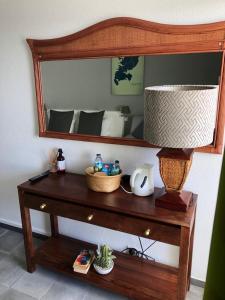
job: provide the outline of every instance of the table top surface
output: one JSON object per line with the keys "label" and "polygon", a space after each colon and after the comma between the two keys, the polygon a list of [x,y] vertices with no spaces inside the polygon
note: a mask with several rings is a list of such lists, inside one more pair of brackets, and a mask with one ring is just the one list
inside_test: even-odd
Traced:
{"label": "table top surface", "polygon": [[137,196],[133,194],[129,194],[125,192],[120,188],[111,193],[106,193],[94,192],[87,188],[86,180],[85,176],[71,173],[64,174],[51,174],[47,177],[33,184],[27,181],[17,187],[18,189],[26,192],[38,195],[72,203],[105,210],[127,215],[156,221],[180,226],[191,227],[194,219],[197,200],[197,195],[193,194],[193,201],[187,212],[183,212],[165,209],[159,207],[155,207],[155,198],[160,195],[162,189],[156,188],[154,194],[150,196],[144,197]]}

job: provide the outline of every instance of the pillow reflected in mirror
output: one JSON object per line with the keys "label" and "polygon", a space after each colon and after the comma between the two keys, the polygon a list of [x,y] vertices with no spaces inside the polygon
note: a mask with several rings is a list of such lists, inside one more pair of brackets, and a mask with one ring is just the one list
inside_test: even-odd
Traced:
{"label": "pillow reflected in mirror", "polygon": [[123,136],[125,119],[123,115],[122,115],[120,111],[105,111],[103,119],[101,134],[101,136],[121,137]]}
{"label": "pillow reflected in mirror", "polygon": [[80,134],[95,135],[100,136],[101,134],[102,125],[104,113],[104,111],[88,113],[83,111],[80,111],[79,118],[79,122],[78,129],[77,133]]}
{"label": "pillow reflected in mirror", "polygon": [[49,113],[49,120],[47,128],[48,131],[65,132],[70,132],[73,130],[74,118],[74,111],[65,111],[51,110],[50,108]]}

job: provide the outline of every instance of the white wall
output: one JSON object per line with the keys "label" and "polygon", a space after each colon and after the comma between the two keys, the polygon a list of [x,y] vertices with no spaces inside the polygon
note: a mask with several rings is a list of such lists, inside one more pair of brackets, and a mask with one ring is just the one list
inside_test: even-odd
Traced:
{"label": "white wall", "polygon": [[[128,16],[146,19],[166,23],[186,24],[210,22],[225,19],[225,4],[224,0],[213,1],[209,0],[190,1],[170,0],[143,0],[138,2],[134,0],[116,0],[112,1],[100,0],[91,1],[85,0],[68,1],[52,0],[19,0],[0,0],[0,35],[1,39],[0,56],[0,92],[1,106],[0,129],[1,145],[0,192],[0,221],[20,226],[20,219],[16,185],[46,168],[50,149],[61,146],[64,150],[67,160],[68,169],[75,172],[82,172],[85,167],[90,164],[95,154],[100,152],[107,159],[116,157],[122,162],[122,166],[125,172],[131,172],[135,166],[137,162],[155,162],[155,179],[156,185],[161,185],[161,181],[158,171],[158,163],[155,155],[157,150],[123,146],[39,138],[38,134],[32,64],[30,52],[25,41],[26,37],[39,38],[46,38],[55,37],[72,33],[103,19],[118,16]],[[185,187],[199,194],[193,262],[192,277],[205,280],[208,256],[217,192],[222,156],[196,153],[191,171]],[[137,238],[129,235],[95,227],[77,222],[60,220],[62,232],[78,237],[83,237],[88,240],[98,242],[108,242],[114,247],[120,249],[128,245],[136,245]],[[157,244],[153,249],[152,255],[165,262],[176,263],[178,251],[176,247],[172,247]],[[41,232],[49,232],[49,221],[40,214],[32,213],[35,230]]]}

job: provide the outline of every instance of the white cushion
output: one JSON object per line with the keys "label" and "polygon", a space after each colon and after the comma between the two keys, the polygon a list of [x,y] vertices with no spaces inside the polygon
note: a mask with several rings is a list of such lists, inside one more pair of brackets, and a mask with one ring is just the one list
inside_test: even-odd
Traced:
{"label": "white cushion", "polygon": [[124,124],[125,120],[123,115],[118,111],[105,111],[102,125],[101,136],[121,137],[123,136],[124,128]]}

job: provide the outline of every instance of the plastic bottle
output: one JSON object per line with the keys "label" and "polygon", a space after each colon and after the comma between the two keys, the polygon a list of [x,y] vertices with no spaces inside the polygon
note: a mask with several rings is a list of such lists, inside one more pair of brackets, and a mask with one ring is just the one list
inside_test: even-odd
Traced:
{"label": "plastic bottle", "polygon": [[103,163],[103,167],[101,171],[105,173],[107,176],[110,175],[111,175],[111,166],[110,165],[112,164],[108,163]]}
{"label": "plastic bottle", "polygon": [[63,152],[61,148],[58,149],[57,164],[57,172],[58,174],[62,174],[65,173],[65,157],[63,156]]}
{"label": "plastic bottle", "polygon": [[119,162],[118,160],[115,160],[115,163],[114,163],[111,171],[111,175],[117,175],[121,173]]}
{"label": "plastic bottle", "polygon": [[103,165],[103,161],[101,155],[102,154],[97,154],[95,159],[94,168],[94,172],[100,172],[102,169]]}
{"label": "plastic bottle", "polygon": [[115,169],[117,170],[117,174],[119,174],[121,172],[120,167],[119,160],[115,160]]}

